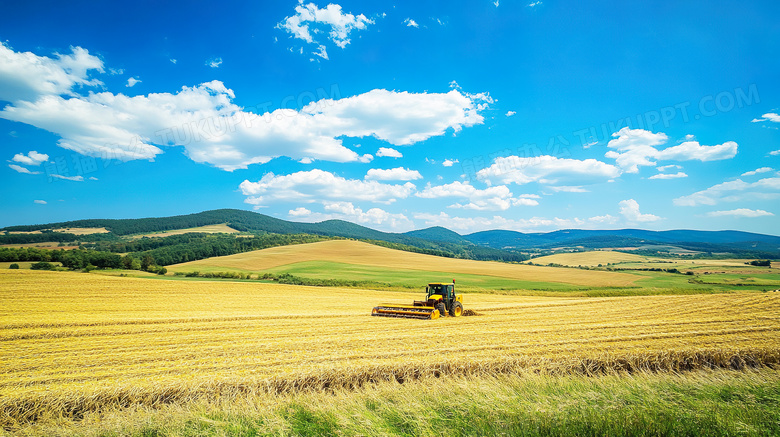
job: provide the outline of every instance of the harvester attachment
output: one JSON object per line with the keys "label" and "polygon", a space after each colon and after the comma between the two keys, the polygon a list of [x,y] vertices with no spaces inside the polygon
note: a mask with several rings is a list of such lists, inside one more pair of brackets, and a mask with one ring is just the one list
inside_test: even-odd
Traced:
{"label": "harvester attachment", "polygon": [[402,318],[425,319],[436,319],[440,317],[439,310],[433,307],[427,306],[403,305],[380,305],[372,309],[372,316],[393,317]]}

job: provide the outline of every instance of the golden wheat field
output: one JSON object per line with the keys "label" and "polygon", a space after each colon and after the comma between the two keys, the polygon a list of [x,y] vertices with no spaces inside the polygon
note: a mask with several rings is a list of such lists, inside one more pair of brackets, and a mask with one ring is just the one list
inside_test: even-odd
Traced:
{"label": "golden wheat field", "polygon": [[408,379],[439,374],[471,375],[505,373],[526,369],[548,372],[596,372],[607,369],[677,370],[701,367],[733,367],[780,363],[780,297],[777,293],[601,298],[553,298],[489,295],[464,295],[465,307],[479,313],[475,316],[427,321],[370,317],[370,308],[379,303],[406,303],[419,296],[409,293],[292,286],[243,282],[167,281],[76,273],[0,270],[0,412],[0,425],[7,427],[49,416],[79,417],[83,412],[137,404],[149,406],[238,393],[275,392],[358,386],[375,381]]}
{"label": "golden wheat field", "polygon": [[180,271],[184,272],[213,267],[228,269],[234,268],[251,271],[257,271],[295,263],[310,261],[327,261],[348,264],[389,268],[401,271],[412,270],[431,271],[492,276],[528,281],[546,282],[553,279],[557,282],[575,285],[599,287],[620,287],[631,286],[641,277],[623,273],[569,269],[565,270],[552,270],[548,267],[446,258],[391,249],[367,243],[351,240],[330,240],[314,243],[284,246],[184,263],[169,267],[169,271]]}
{"label": "golden wheat field", "polygon": [[551,263],[559,264],[569,266],[588,266],[592,267],[600,264],[605,265],[609,263],[630,262],[645,262],[654,258],[628,253],[605,250],[602,251],[589,251],[583,252],[561,253],[535,258],[531,260],[534,264],[540,264],[545,265]]}

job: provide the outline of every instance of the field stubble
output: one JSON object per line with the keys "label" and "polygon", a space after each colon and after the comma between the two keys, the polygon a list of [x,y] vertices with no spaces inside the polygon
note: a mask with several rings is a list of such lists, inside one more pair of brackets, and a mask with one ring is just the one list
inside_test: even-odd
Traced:
{"label": "field stubble", "polygon": [[78,418],[87,413],[136,405],[155,407],[164,404],[244,394],[283,393],[354,388],[383,381],[400,382],[445,375],[476,376],[530,372],[546,374],[598,374],[614,371],[676,371],[703,368],[738,368],[780,364],[780,295],[776,293],[738,293],[726,295],[658,296],[607,298],[549,298],[466,294],[465,306],[480,316],[427,321],[370,318],[370,307],[382,302],[410,302],[418,294],[250,283],[157,281],[60,272],[20,271],[0,271],[0,355],[3,359],[0,375],[0,424],[6,428],[52,416]]}

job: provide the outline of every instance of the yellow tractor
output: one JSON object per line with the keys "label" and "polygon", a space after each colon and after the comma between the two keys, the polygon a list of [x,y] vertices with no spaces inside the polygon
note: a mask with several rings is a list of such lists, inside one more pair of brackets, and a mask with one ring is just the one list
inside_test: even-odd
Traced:
{"label": "yellow tractor", "polygon": [[462,295],[456,294],[454,280],[452,284],[436,283],[430,283],[426,288],[426,300],[420,301],[414,301],[412,305],[399,305],[385,304],[373,308],[372,312],[372,316],[424,319],[436,319],[447,315],[457,317],[463,315],[463,310]]}

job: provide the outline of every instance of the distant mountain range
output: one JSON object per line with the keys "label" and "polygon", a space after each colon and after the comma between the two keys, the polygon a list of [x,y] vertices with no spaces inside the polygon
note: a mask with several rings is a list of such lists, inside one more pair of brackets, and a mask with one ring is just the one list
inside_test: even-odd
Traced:
{"label": "distant mountain range", "polygon": [[[661,247],[672,247],[684,250],[709,253],[728,253],[744,256],[768,258],[780,258],[780,237],[739,231],[708,231],[686,230],[652,231],[637,229],[603,230],[562,230],[545,233],[527,233],[503,230],[491,230],[462,235],[443,227],[434,227],[402,233],[387,233],[342,220],[330,220],[317,223],[290,222],[254,212],[231,209],[221,209],[180,216],[134,219],[92,219],[34,225],[12,226],[4,228],[0,231],[37,231],[62,228],[107,228],[115,237],[225,223],[233,228],[243,232],[288,234],[301,233],[383,241],[407,245],[429,250],[440,250],[459,256],[478,259],[521,260],[521,253],[546,252],[565,249],[631,248],[635,250],[657,251]],[[0,243],[8,243],[16,235],[0,235]]]}

